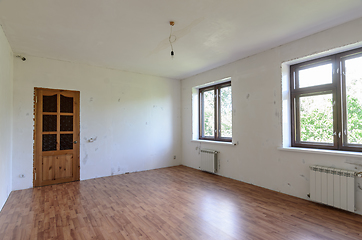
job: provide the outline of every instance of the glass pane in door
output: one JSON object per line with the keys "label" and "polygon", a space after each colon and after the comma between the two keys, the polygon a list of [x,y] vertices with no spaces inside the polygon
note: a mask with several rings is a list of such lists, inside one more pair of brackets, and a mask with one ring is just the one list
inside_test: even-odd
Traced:
{"label": "glass pane in door", "polygon": [[73,116],[60,116],[60,131],[73,131]]}
{"label": "glass pane in door", "polygon": [[55,115],[43,115],[43,132],[53,132],[57,131],[57,116]]}
{"label": "glass pane in door", "polygon": [[42,151],[54,151],[56,150],[57,140],[57,135],[55,134],[43,134],[42,139]]}
{"label": "glass pane in door", "polygon": [[43,112],[57,112],[57,94],[50,96],[43,96]]}
{"label": "glass pane in door", "polygon": [[73,113],[73,97],[66,97],[62,95],[60,95],[60,112],[63,113]]}
{"label": "glass pane in door", "polygon": [[73,134],[60,134],[60,150],[69,150],[73,149]]}

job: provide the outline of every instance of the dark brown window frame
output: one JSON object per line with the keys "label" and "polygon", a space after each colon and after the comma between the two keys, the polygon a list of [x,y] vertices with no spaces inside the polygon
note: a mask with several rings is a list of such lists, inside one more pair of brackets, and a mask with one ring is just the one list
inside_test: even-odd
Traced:
{"label": "dark brown window frame", "polygon": [[[202,140],[218,141],[225,142],[232,142],[232,138],[228,137],[222,137],[220,136],[221,132],[221,114],[220,93],[220,89],[222,88],[231,86],[231,81],[227,81],[229,82],[224,82],[222,83],[209,86],[202,88],[199,89],[199,139]],[[204,106],[203,93],[210,90],[214,90],[215,101],[214,102],[214,135],[213,137],[204,135]]]}
{"label": "dark brown window frame", "polygon": [[[345,71],[345,61],[352,58],[361,57],[362,55],[362,48],[352,50],[296,64],[290,66],[290,81],[291,113],[291,147],[297,147],[323,149],[346,151],[351,151],[362,152],[362,144],[349,144],[347,141],[347,136],[345,132],[347,128],[346,99],[345,75],[343,74]],[[334,103],[333,110],[333,129],[334,135],[332,144],[312,142],[305,142],[300,140],[299,111],[299,101],[300,97],[326,94],[328,93],[332,93]],[[332,83],[328,84],[299,88],[299,76],[298,71],[326,64],[328,63],[332,63]]]}

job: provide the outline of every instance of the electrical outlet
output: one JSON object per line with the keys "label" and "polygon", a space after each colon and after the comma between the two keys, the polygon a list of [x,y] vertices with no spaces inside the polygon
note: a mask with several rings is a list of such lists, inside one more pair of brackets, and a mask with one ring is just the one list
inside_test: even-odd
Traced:
{"label": "electrical outlet", "polygon": [[176,159],[176,155],[174,155],[173,159]]}

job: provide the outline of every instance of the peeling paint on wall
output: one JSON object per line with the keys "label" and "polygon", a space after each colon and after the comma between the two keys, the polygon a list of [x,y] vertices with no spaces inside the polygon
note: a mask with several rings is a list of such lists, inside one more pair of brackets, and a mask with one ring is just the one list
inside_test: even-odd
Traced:
{"label": "peeling paint on wall", "polygon": [[353,160],[347,159],[346,158],[345,163],[357,166],[362,167],[362,162],[357,160]]}
{"label": "peeling paint on wall", "polygon": [[280,115],[278,110],[275,110],[275,115],[278,119]]}
{"label": "peeling paint on wall", "polygon": [[307,181],[309,181],[307,177],[306,177],[302,174],[299,176],[303,178]]}
{"label": "peeling paint on wall", "polygon": [[83,165],[87,165],[86,164],[88,160],[88,154],[86,154],[84,158],[82,160]]}

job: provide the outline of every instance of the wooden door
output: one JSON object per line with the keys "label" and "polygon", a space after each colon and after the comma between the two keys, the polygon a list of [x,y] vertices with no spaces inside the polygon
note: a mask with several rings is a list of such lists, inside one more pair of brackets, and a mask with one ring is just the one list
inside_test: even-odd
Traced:
{"label": "wooden door", "polygon": [[79,129],[80,125],[79,114],[79,99],[80,93],[77,91],[57,90],[53,89],[35,88],[35,103],[34,107],[35,113],[34,144],[34,171],[33,182],[34,187],[61,183],[79,180],[80,176],[79,143],[80,133]]}

